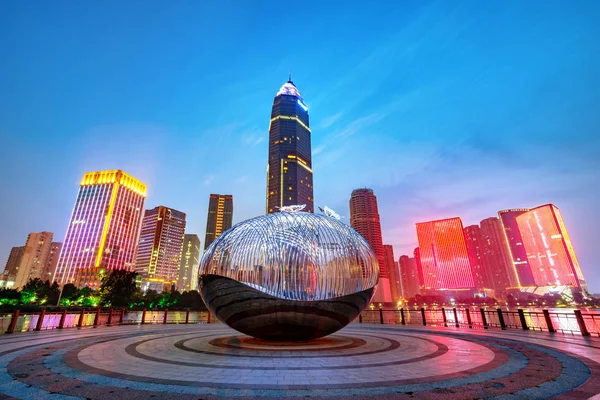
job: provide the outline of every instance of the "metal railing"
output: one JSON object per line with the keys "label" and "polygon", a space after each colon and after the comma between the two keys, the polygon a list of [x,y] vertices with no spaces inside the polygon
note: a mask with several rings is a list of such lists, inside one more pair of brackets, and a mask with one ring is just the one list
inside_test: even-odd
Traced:
{"label": "metal railing", "polygon": [[[26,312],[22,313],[18,310],[8,314],[0,314],[0,331],[8,334],[18,332],[37,331],[55,329],[91,327],[117,325],[164,324],[188,324],[211,323],[211,315],[208,311],[174,310],[149,310],[133,311],[118,309],[105,310],[98,309],[94,310],[51,312],[44,311],[38,312]],[[219,322],[215,318],[212,322]]]}
{"label": "metal railing", "polygon": [[531,311],[519,309],[515,311],[505,311],[501,309],[486,309],[482,308],[476,309],[439,308],[431,309],[419,308],[421,309],[410,309],[388,310],[381,309],[365,310],[360,314],[357,322],[366,323],[452,327],[474,329],[514,329],[579,334],[585,336],[596,335],[600,337],[600,314],[590,313],[585,313],[580,310],[558,312],[546,310],[536,311]]}

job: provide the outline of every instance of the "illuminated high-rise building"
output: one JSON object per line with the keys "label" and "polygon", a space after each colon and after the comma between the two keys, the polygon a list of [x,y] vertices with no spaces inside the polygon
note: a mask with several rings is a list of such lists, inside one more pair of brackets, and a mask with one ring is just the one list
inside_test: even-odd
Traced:
{"label": "illuminated high-rise building", "polygon": [[233,199],[231,195],[210,194],[209,205],[205,238],[205,250],[218,237],[232,226],[233,214]]}
{"label": "illuminated high-rise building", "polygon": [[48,258],[51,250],[53,234],[52,232],[34,232],[29,234],[24,248],[22,256],[16,271],[14,287],[21,288],[31,279],[39,278],[43,280],[51,279],[43,275]]}
{"label": "illuminated high-rise building", "polygon": [[177,286],[178,290],[182,292],[184,291],[197,290],[198,286],[198,272],[200,257],[200,238],[195,234],[185,234],[183,244],[181,255],[181,260],[179,270],[179,278]]}
{"label": "illuminated high-rise building", "polygon": [[102,275],[114,270],[133,270],[136,247],[138,242],[144,203],[146,195],[146,185],[121,170],[108,170],[104,171],[86,173],[81,181],[79,191],[63,243],[54,280],[60,284],[73,283],[77,286],[98,287]]}
{"label": "illuminated high-rise building", "polygon": [[402,285],[403,296],[405,299],[409,299],[413,297],[419,293],[420,284],[419,281],[419,273],[417,265],[417,261],[415,257],[410,257],[407,255],[402,255],[399,259],[399,266]]}
{"label": "illuminated high-rise building", "polygon": [[389,272],[386,267],[386,259],[383,245],[380,218],[378,211],[377,200],[372,189],[353,189],[350,200],[350,225],[366,239],[373,249],[377,258],[380,269],[379,281],[373,301],[376,302],[392,302],[392,298]]}
{"label": "illuminated high-rise building", "polygon": [[401,297],[401,286],[399,274],[397,270],[396,263],[394,258],[393,247],[392,245],[383,245],[384,249],[385,257],[386,270],[388,273],[389,277],[392,301],[397,302]]}
{"label": "illuminated high-rise building", "polygon": [[173,285],[177,285],[186,221],[186,214],[182,212],[163,206],[158,206],[153,209],[146,210],[143,217],[139,243],[135,261],[135,271],[141,276],[142,290],[169,290]]}
{"label": "illuminated high-rise building", "polygon": [[484,267],[483,252],[483,242],[481,236],[481,230],[479,225],[471,225],[464,228],[464,233],[467,250],[471,267],[475,281],[475,286],[477,289],[490,288],[490,284],[487,278],[486,271]]}
{"label": "illuminated high-rise building", "polygon": [[459,217],[440,220],[418,223],[416,227],[420,253],[420,261],[425,289],[463,289],[475,287],[475,281],[470,264],[464,235],[462,222]]}
{"label": "illuminated high-rise building", "polygon": [[526,253],[516,219],[521,215],[530,210],[528,209],[509,209],[499,211],[498,215],[502,225],[507,246],[508,246],[516,279],[516,286],[535,286],[533,277]]}
{"label": "illuminated high-rise building", "polygon": [[507,288],[518,286],[509,249],[506,243],[505,236],[502,224],[498,218],[494,217],[490,217],[480,221],[481,231],[481,246],[483,266],[489,287],[495,290],[497,297],[501,297],[505,293]]}
{"label": "illuminated high-rise building", "polygon": [[55,274],[58,263],[58,261],[62,247],[62,242],[52,242],[51,245],[50,251],[46,260],[42,275],[42,280],[48,280],[53,281],[54,274]]}
{"label": "illuminated high-rise building", "polygon": [[535,286],[569,286],[587,291],[587,285],[580,267],[573,247],[559,209],[552,204],[547,204],[532,209],[520,215],[516,219],[533,277]]}
{"label": "illuminated high-rise building", "polygon": [[306,205],[304,211],[314,212],[312,159],[311,154],[311,131],[309,127],[309,118],[308,109],[290,76],[289,80],[281,87],[274,99],[269,129],[269,148],[267,172],[267,200],[266,209],[267,213],[277,212],[280,207],[292,205]]}
{"label": "illuminated high-rise building", "polygon": [[25,246],[12,247],[8,260],[0,278],[0,287],[5,287],[10,288],[14,287],[15,280],[18,269],[24,252]]}

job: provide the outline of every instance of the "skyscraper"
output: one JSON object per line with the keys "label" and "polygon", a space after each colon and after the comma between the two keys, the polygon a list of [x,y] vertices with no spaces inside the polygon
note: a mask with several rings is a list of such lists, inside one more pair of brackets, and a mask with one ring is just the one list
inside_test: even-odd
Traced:
{"label": "skyscraper", "polygon": [[483,258],[483,266],[490,286],[496,293],[496,297],[501,297],[505,293],[507,288],[518,286],[508,247],[506,243],[504,232],[502,225],[499,219],[495,217],[491,217],[480,221],[481,231],[481,247]]}
{"label": "skyscraper", "polygon": [[403,296],[405,299],[409,299],[413,297],[419,293],[420,284],[419,281],[419,275],[416,258],[406,255],[402,255],[399,259],[399,266],[402,283]]}
{"label": "skyscraper", "polygon": [[481,236],[481,230],[479,225],[471,225],[464,228],[464,234],[470,263],[475,281],[475,287],[479,289],[488,288],[492,288],[487,278],[486,271],[484,267],[483,252],[483,242]]}
{"label": "skyscraper", "polygon": [[28,236],[21,259],[18,265],[15,277],[14,288],[21,288],[31,279],[39,278],[43,280],[52,279],[43,276],[44,271],[51,249],[53,234],[52,232],[31,232]]}
{"label": "skyscraper", "polygon": [[503,229],[508,248],[511,256],[513,268],[515,272],[516,280],[516,286],[533,286],[535,285],[531,269],[528,260],[516,219],[516,218],[530,210],[526,209],[508,209],[499,211],[498,213]]}
{"label": "skyscraper", "polygon": [[67,230],[54,279],[60,284],[73,283],[78,286],[98,287],[101,275],[117,269],[133,270],[135,252],[139,237],[141,219],[146,193],[146,185],[121,170],[108,170],[104,171],[86,173],[81,181],[79,191]]}
{"label": "skyscraper", "polygon": [[516,220],[523,242],[531,269],[535,286],[560,286],[564,285],[587,291],[587,285],[577,259],[575,252],[559,209],[552,204],[547,204],[532,209],[518,216]]}
{"label": "skyscraper", "polygon": [[205,250],[218,237],[232,226],[233,212],[233,199],[231,195],[210,194],[205,241]]}
{"label": "skyscraper", "polygon": [[266,209],[267,213],[277,212],[279,207],[294,205],[306,205],[304,211],[313,212],[313,178],[311,148],[311,131],[309,127],[309,120],[308,109],[290,76],[289,80],[281,88],[275,97],[272,108],[269,132],[269,150],[267,172],[267,200]]}
{"label": "skyscraper", "polygon": [[459,217],[440,220],[418,223],[416,227],[420,253],[420,260],[425,289],[462,289],[475,287],[475,282],[470,264],[465,241],[462,222]]}
{"label": "skyscraper", "polygon": [[386,260],[382,239],[380,219],[378,212],[377,200],[372,189],[353,189],[350,200],[350,222],[352,227],[364,237],[373,249],[377,258],[380,269],[379,281],[373,301],[376,302],[391,302],[392,298],[389,272],[386,268]]}
{"label": "skyscraper", "polygon": [[179,278],[177,286],[179,291],[184,291],[197,290],[198,286],[198,272],[200,257],[200,238],[195,234],[185,234],[182,248],[181,259],[179,270]]}
{"label": "skyscraper", "polygon": [[392,245],[383,245],[384,249],[385,258],[386,270],[389,276],[392,301],[396,302],[400,299],[401,287],[400,281],[397,270]]}
{"label": "skyscraper", "polygon": [[20,246],[12,248],[0,280],[0,287],[6,287],[10,288],[14,287],[15,280],[16,274],[24,252],[25,246]]}
{"label": "skyscraper", "polygon": [[186,214],[182,212],[163,206],[158,206],[153,209],[146,210],[143,217],[139,243],[135,263],[135,270],[141,277],[143,291],[149,289],[158,291],[167,290],[178,282],[180,261],[186,222]]}
{"label": "skyscraper", "polygon": [[62,242],[52,242],[49,255],[48,255],[42,275],[44,281],[47,280],[53,281],[54,276],[58,263],[58,261],[62,247]]}

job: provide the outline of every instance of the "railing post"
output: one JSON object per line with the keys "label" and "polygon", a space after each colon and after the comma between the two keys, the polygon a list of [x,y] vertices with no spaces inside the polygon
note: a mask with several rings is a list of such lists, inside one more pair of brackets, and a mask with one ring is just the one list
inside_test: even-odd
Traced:
{"label": "railing post", "polygon": [[406,325],[405,319],[404,310],[403,308],[400,309],[401,319],[401,323],[402,325]]}
{"label": "railing post", "polygon": [[582,336],[590,336],[590,334],[587,329],[586,325],[580,310],[574,310],[575,316],[577,320]]}
{"label": "railing post", "polygon": [[548,330],[551,333],[555,333],[556,331],[553,326],[553,324],[549,314],[549,311],[545,309],[543,310],[542,310],[545,320]]}
{"label": "railing post", "polygon": [[35,331],[41,331],[43,325],[43,321],[46,313],[46,309],[42,309],[36,326]]}
{"label": "railing post", "polygon": [[96,327],[97,327],[97,326],[99,322],[100,313],[100,309],[98,308],[96,312],[96,314],[94,320],[93,326]]}
{"label": "railing post", "polygon": [[80,328],[83,326],[83,322],[85,317],[85,311],[82,309],[80,313],[80,316],[77,327]]}
{"label": "railing post", "polygon": [[423,308],[421,308],[421,310],[423,326],[426,326],[427,325],[426,322],[425,309]]}
{"label": "railing post", "polygon": [[384,321],[383,312],[382,308],[379,308],[379,314],[380,320],[380,324],[384,324]]}
{"label": "railing post", "polygon": [[143,325],[145,324],[146,316],[146,309],[144,309],[142,313],[142,315],[141,324]]}
{"label": "railing post", "polygon": [[189,322],[190,310],[188,309],[187,308],[186,313],[185,324],[188,324]]}
{"label": "railing post", "polygon": [[125,309],[121,309],[121,311],[119,321],[120,324],[123,324],[124,319]]}
{"label": "railing post", "polygon": [[211,314],[210,310],[206,311],[208,312],[207,319],[207,324],[210,324],[211,322]]}
{"label": "railing post", "polygon": [[467,318],[468,327],[471,329],[472,329],[472,322],[471,318],[470,311],[467,307],[465,310]]}
{"label": "railing post", "polygon": [[447,319],[446,315],[445,308],[442,307],[441,312],[442,310],[442,314],[444,326],[445,327],[449,326],[447,324]]}
{"label": "railing post", "polygon": [[60,319],[59,326],[58,325],[57,329],[63,329],[66,317],[67,311],[68,310],[64,309]]}
{"label": "railing post", "polygon": [[486,317],[485,312],[486,311],[482,308],[480,308],[480,311],[483,325],[484,329],[488,329],[489,328]]}
{"label": "railing post", "polygon": [[107,325],[109,325],[110,326],[112,322],[112,316],[113,312],[112,307],[109,311],[109,313]]}
{"label": "railing post", "polygon": [[13,333],[16,326],[17,321],[20,313],[20,310],[15,310],[13,313],[9,326],[6,332],[4,333],[8,334],[12,334]]}
{"label": "railing post", "polygon": [[502,311],[499,307],[497,310],[499,320],[501,327],[502,330],[506,330],[506,326],[502,312]]}
{"label": "railing post", "polygon": [[460,327],[458,319],[457,309],[455,308],[453,308],[453,311],[455,323],[455,327],[458,328]]}
{"label": "railing post", "polygon": [[168,309],[165,309],[164,311],[163,324],[167,324],[168,314]]}
{"label": "railing post", "polygon": [[517,309],[518,313],[522,327],[523,330],[528,330],[529,328],[527,324],[527,322],[524,315],[524,311],[521,309]]}

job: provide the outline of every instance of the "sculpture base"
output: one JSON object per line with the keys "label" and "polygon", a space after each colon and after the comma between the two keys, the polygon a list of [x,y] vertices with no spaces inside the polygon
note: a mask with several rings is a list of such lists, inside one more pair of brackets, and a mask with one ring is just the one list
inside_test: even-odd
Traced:
{"label": "sculpture base", "polygon": [[353,321],[368,304],[372,297],[374,288],[349,295],[325,300],[313,301],[301,301],[282,299],[269,295],[237,281],[225,277],[214,275],[202,275],[200,279],[200,293],[209,310],[223,322],[232,328],[244,334],[265,340],[278,341],[306,341],[322,337],[334,333]]}

